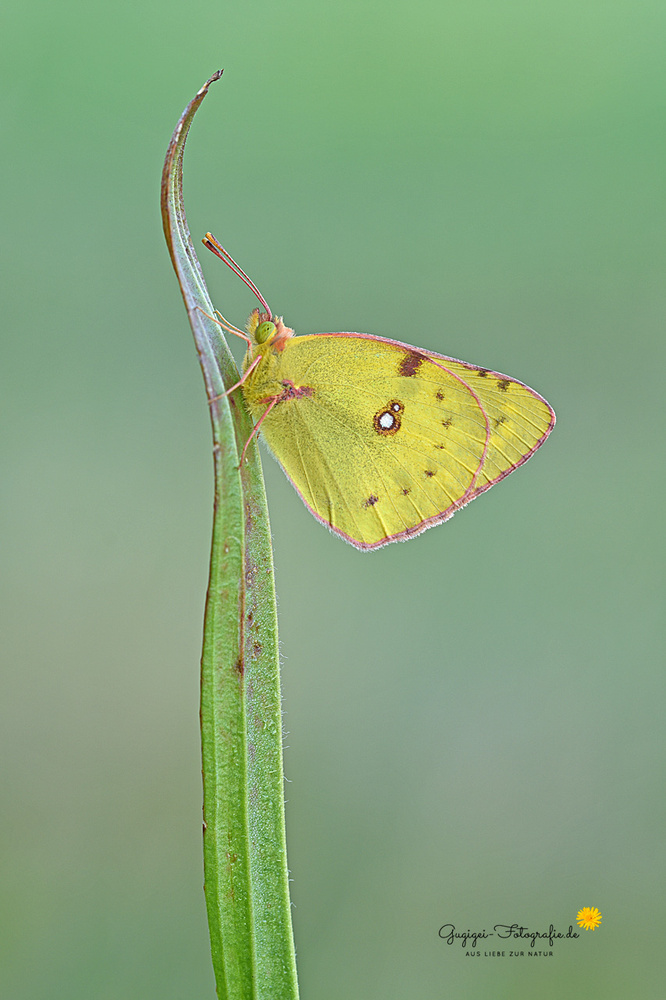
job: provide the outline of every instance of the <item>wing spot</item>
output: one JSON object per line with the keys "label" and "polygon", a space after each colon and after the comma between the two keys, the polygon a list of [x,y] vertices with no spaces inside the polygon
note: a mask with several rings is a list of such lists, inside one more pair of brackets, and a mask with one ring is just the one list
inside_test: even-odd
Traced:
{"label": "wing spot", "polygon": [[444,394],[440,391],[442,390],[438,390],[435,395],[435,398],[439,401],[443,401],[444,397]]}
{"label": "wing spot", "polygon": [[505,423],[507,419],[505,415],[501,415],[494,419],[493,423],[496,428]]}
{"label": "wing spot", "polygon": [[386,436],[396,434],[401,426],[401,416],[404,411],[404,404],[398,400],[390,400],[387,405],[377,412],[373,418],[373,424],[375,431],[379,434]]}
{"label": "wing spot", "polygon": [[477,371],[479,377],[486,377],[489,373],[489,371],[485,369],[478,369],[478,373]]}
{"label": "wing spot", "polygon": [[424,355],[419,353],[410,351],[404,355],[400,362],[398,370],[399,375],[406,377],[413,377],[425,359]]}
{"label": "wing spot", "polygon": [[453,422],[451,417],[447,417],[446,419],[442,421],[442,426],[447,429],[451,426],[452,426]]}
{"label": "wing spot", "polygon": [[436,444],[433,446],[437,449],[441,450],[445,450],[446,446],[445,444],[441,443],[440,444]]}
{"label": "wing spot", "polygon": [[296,386],[292,381],[284,379],[281,383],[283,387],[282,391],[276,401],[278,403],[294,399],[306,397],[311,397],[315,394],[312,386]]}
{"label": "wing spot", "polygon": [[401,491],[402,495],[406,496],[410,494],[411,490],[409,487],[403,487]]}
{"label": "wing spot", "polygon": [[364,500],[362,505],[365,509],[373,506],[377,503],[379,498],[376,496],[371,494],[366,500]]}
{"label": "wing spot", "polygon": [[426,477],[430,478],[435,476],[435,471],[425,469],[425,473]]}
{"label": "wing spot", "polygon": [[511,382],[509,379],[502,379],[497,381],[497,385],[500,390],[506,392]]}

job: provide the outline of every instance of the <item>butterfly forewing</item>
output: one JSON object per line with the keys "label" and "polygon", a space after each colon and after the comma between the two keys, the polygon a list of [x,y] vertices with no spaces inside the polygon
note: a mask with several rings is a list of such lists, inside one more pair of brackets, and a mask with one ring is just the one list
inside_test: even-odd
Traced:
{"label": "butterfly forewing", "polygon": [[288,397],[274,406],[260,427],[265,439],[314,515],[359,548],[371,548],[399,538],[405,538],[451,516],[460,507],[526,460],[546,437],[554,422],[551,408],[535,392],[507,377],[399,343],[361,334],[324,334],[289,338],[282,351],[267,351],[243,390],[256,422],[266,409],[266,400],[281,393]]}

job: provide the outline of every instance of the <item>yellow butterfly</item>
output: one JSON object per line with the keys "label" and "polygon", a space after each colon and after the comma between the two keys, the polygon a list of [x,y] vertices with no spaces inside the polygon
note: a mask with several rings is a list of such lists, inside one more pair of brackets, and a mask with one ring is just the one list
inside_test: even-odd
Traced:
{"label": "yellow butterfly", "polygon": [[202,241],[249,286],[264,308],[250,313],[246,334],[220,317],[222,327],[247,340],[242,379],[228,391],[240,388],[256,426],[241,455],[241,464],[250,441],[260,432],[308,508],[317,519],[360,550],[374,549],[392,541],[407,539],[450,517],[459,509],[524,463],[546,439],[555,424],[555,412],[539,394],[514,378],[383,337],[347,332],[297,336],[272,312],[254,284],[209,232]]}

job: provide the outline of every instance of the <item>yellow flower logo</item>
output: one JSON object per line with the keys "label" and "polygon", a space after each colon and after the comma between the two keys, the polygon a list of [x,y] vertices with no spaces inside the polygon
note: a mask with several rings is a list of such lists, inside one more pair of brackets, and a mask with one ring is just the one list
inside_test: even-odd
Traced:
{"label": "yellow flower logo", "polygon": [[580,927],[585,929],[594,931],[599,925],[603,917],[597,907],[584,907],[577,913],[577,922]]}

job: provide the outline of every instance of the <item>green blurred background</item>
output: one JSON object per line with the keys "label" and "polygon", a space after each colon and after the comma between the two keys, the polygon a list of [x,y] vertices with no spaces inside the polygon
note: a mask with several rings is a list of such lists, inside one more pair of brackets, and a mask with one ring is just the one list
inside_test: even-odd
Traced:
{"label": "green blurred background", "polygon": [[[304,2],[25,2],[3,12],[2,409],[2,646],[2,1000],[184,1000],[214,996],[202,891],[197,669],[211,521],[211,430],[195,350],[160,228],[159,174],[169,137],[185,104],[214,69],[226,68],[198,114],[185,155],[185,194],[192,233],[215,232],[297,332],[355,329],[398,338],[516,376],[542,392],[558,411],[558,426],[545,448],[525,467],[445,526],[372,554],[357,553],[316,524],[270,458],[265,466],[274,538],[283,656],[289,854],[302,996],[308,1000],[472,998],[663,997],[663,899],[659,586],[663,487],[660,465],[664,311],[664,5],[660,2]],[[582,906],[599,906],[603,925],[544,959],[472,959],[437,938],[442,923],[478,929],[502,922],[566,929]],[[244,285],[202,249],[211,295],[227,317],[241,324],[255,303]]]}

